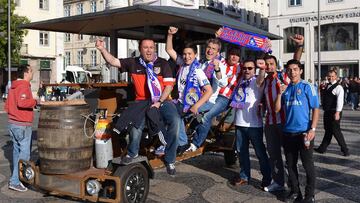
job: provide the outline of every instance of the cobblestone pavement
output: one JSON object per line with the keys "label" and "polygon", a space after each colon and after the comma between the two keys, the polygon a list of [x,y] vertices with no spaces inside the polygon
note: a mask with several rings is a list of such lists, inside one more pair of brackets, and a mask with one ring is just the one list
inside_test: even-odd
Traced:
{"label": "cobblestone pavement", "polygon": [[[174,178],[167,175],[165,169],[159,169],[155,170],[155,179],[150,181],[150,190],[147,202],[151,203],[160,202],[227,202],[281,202],[285,194],[279,193],[270,194],[259,189],[261,175],[260,175],[258,162],[252,149],[251,154],[252,174],[253,180],[250,185],[235,187],[229,184],[228,180],[235,176],[239,170],[238,166],[233,168],[226,168],[224,162],[222,153],[208,153],[176,164],[176,168],[178,172]],[[317,176],[316,189],[316,198],[317,202],[360,202],[360,137],[359,133],[360,119],[360,111],[352,111],[347,107],[343,113],[342,128],[346,140],[350,149],[351,157],[342,157],[339,147],[334,139],[328,150],[325,154],[320,154],[314,153],[315,164]],[[19,203],[32,202],[36,203],[61,202],[77,202],[69,199],[50,196],[32,189],[26,192],[22,193],[9,190],[7,186],[10,174],[10,164],[12,157],[11,148],[12,150],[11,142],[7,130],[7,117],[5,113],[1,111],[4,103],[0,102],[0,143],[1,147],[0,154],[0,203],[10,203],[14,202]],[[314,144],[318,147],[323,137],[322,118],[317,131],[317,136]],[[304,185],[305,178],[303,169],[300,161],[299,163],[301,184]],[[33,141],[33,154],[36,154],[36,140]],[[34,127],[34,133],[36,136],[36,127]]]}

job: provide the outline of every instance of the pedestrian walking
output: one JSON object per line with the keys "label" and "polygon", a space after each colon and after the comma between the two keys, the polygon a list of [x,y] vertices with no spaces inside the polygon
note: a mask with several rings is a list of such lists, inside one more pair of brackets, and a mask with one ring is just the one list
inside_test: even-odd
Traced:
{"label": "pedestrian walking", "polygon": [[331,142],[332,137],[334,136],[338,143],[344,156],[349,156],[348,149],[343,135],[341,131],[340,124],[344,102],[344,90],[337,80],[337,74],[335,70],[331,70],[327,73],[329,82],[324,93],[323,103],[322,108],[323,106],[324,113],[323,117],[325,133],[324,137],[320,146],[314,150],[319,153],[325,153],[328,146]]}

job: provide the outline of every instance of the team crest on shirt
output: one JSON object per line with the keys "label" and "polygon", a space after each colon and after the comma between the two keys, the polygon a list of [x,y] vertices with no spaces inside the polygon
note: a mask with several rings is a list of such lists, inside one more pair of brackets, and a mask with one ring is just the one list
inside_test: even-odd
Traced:
{"label": "team crest on shirt", "polygon": [[239,93],[235,95],[237,101],[241,101],[245,98],[245,94],[242,88],[238,88],[238,92],[236,93]]}
{"label": "team crest on shirt", "polygon": [[297,95],[300,95],[302,91],[300,90],[302,89],[297,89]]}
{"label": "team crest on shirt", "polygon": [[154,73],[159,74],[161,71],[160,67],[154,67]]}
{"label": "team crest on shirt", "polygon": [[195,88],[190,88],[188,92],[185,96],[185,97],[187,104],[192,105],[193,105],[199,100],[199,96],[197,95],[196,90]]}

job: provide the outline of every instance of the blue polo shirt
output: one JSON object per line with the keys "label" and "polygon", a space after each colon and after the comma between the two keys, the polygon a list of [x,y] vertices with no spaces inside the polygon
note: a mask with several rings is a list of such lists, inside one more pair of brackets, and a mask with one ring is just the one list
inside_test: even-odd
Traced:
{"label": "blue polo shirt", "polygon": [[286,90],[282,95],[282,107],[284,108],[286,116],[285,117],[285,123],[283,131],[289,133],[297,133],[307,131],[311,127],[310,110],[315,108],[319,108],[319,101],[318,97],[317,92],[313,85],[302,80],[296,84],[290,83]]}

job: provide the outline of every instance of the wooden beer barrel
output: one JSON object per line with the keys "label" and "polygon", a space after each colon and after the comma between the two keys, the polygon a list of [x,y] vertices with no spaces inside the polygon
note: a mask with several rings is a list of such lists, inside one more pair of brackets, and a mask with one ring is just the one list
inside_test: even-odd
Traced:
{"label": "wooden beer barrel", "polygon": [[[86,136],[84,132],[84,123],[85,119],[83,115],[88,115],[90,112],[88,104],[72,104],[70,105],[65,102],[63,103],[56,102],[56,103],[44,105],[41,106],[39,121],[37,133],[38,137],[38,147],[40,163],[40,171],[45,174],[66,174],[85,170],[90,168],[92,160],[93,146],[93,139]],[[93,124],[89,119],[85,128],[88,136],[91,136],[93,132]]]}

